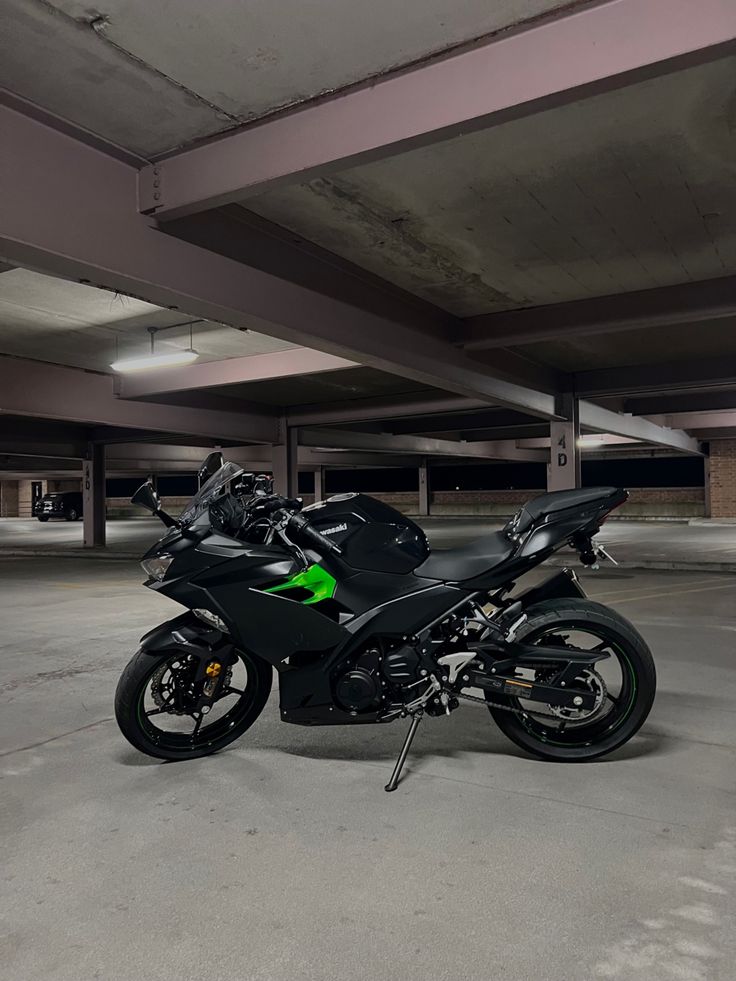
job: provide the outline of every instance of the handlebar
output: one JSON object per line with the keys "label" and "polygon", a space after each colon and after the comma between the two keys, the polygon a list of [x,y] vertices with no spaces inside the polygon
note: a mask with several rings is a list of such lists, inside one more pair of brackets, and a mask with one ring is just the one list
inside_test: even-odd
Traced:
{"label": "handlebar", "polygon": [[339,546],[312,526],[307,518],[298,513],[291,516],[286,528],[297,538],[310,545],[318,551],[337,554],[341,554],[341,550]]}

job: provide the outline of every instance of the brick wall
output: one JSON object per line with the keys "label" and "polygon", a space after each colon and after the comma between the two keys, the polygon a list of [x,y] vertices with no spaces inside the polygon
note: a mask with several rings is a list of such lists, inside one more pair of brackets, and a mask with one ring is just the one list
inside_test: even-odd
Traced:
{"label": "brick wall", "polygon": [[[141,518],[150,517],[149,512],[136,505],[130,504],[130,497],[107,497],[106,502],[106,513],[108,518]],[[191,497],[178,497],[169,496],[161,498],[161,505],[163,509],[174,516],[178,515],[189,501]]]}
{"label": "brick wall", "polygon": [[711,441],[709,462],[710,474],[710,497],[711,517],[715,518],[736,517],[736,439],[721,439]]}
{"label": "brick wall", "polygon": [[[525,501],[545,492],[541,489],[483,491],[439,491],[431,494],[431,513],[435,516],[478,516],[503,518],[510,517]],[[705,513],[705,492],[703,487],[690,488],[654,488],[630,489],[630,501],[616,512],[617,517],[651,517],[674,518],[702,517]],[[711,444],[711,492],[713,517],[736,517],[736,440],[720,440]],[[3,481],[0,497],[0,512],[3,517],[17,516],[21,503],[24,517],[30,517],[30,481]],[[417,515],[419,505],[418,492],[390,492],[373,494],[379,499],[405,513]],[[144,518],[148,512],[131,504],[128,497],[108,497],[106,515],[110,518]],[[187,497],[165,497],[162,501],[163,508],[176,516],[188,501]],[[50,490],[77,489],[79,482],[73,487],[48,485]],[[304,504],[312,504],[313,494],[303,494]],[[723,443],[729,444],[730,451],[723,452]]]}
{"label": "brick wall", "polygon": [[[480,516],[504,518],[511,516],[526,501],[543,493],[543,489],[532,489],[476,491],[438,491],[430,494],[430,511],[433,516]],[[633,518],[646,517],[679,518],[702,517],[705,513],[705,493],[702,487],[688,488],[631,488],[628,503],[616,511],[616,516]],[[392,492],[388,493],[375,493],[373,496],[406,513],[415,515],[418,511],[418,492]]]}

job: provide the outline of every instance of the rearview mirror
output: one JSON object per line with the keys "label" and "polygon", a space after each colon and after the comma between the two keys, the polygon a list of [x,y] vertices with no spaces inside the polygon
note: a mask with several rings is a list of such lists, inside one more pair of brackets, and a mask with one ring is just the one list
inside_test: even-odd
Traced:
{"label": "rearview mirror", "polygon": [[160,507],[159,499],[151,483],[147,481],[135,492],[131,499],[131,503],[142,507],[155,514],[159,511]]}
{"label": "rearview mirror", "polygon": [[220,470],[224,464],[223,454],[219,451],[214,451],[205,458],[197,474],[200,485]]}

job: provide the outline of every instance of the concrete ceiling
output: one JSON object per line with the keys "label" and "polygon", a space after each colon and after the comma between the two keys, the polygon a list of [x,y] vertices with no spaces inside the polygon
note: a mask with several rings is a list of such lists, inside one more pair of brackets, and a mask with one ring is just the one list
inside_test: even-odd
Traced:
{"label": "concrete ceiling", "polygon": [[472,134],[250,199],[246,207],[456,315],[467,316],[657,287],[727,275],[736,267],[736,60],[733,56]]}
{"label": "concrete ceiling", "polygon": [[[161,352],[189,348],[190,339],[188,322],[192,320],[181,312],[163,309],[132,297],[114,294],[90,286],[42,275],[25,269],[11,269],[0,275],[0,353],[100,371],[109,371],[110,363],[118,356],[132,356],[149,351],[150,340],[147,328],[152,325],[162,329],[155,339],[156,350]],[[192,325],[193,342],[202,362],[282,350],[294,347],[288,343],[253,331],[244,332],[211,322],[195,321]]]}
{"label": "concrete ceiling", "polygon": [[[252,197],[237,214],[278,226],[280,232],[325,251],[319,260],[338,281],[346,263],[420,299],[416,319],[430,303],[438,321],[650,289],[732,275],[736,270],[736,56],[723,58],[393,157]],[[433,0],[400,6],[383,0],[367,5],[354,0],[219,1],[210,7],[194,0],[104,0],[93,7],[78,0],[3,0],[3,30],[0,36],[0,86],[133,153],[150,159],[279,110],[373,77],[515,24],[571,6],[558,0]],[[106,372],[113,357],[147,349],[147,326],[168,327],[189,319],[183,313],[17,268],[0,274],[0,353]],[[570,372],[736,355],[732,319],[707,323],[628,330],[473,352],[473,358],[503,374],[502,362],[519,354],[528,368]],[[288,406],[435,393],[399,375],[361,367],[321,375],[235,385],[197,397]],[[288,349],[294,345],[268,337],[268,325],[255,320],[249,332],[203,321],[195,324],[194,344],[203,362]],[[189,346],[186,323],[157,336],[159,350]],[[306,265],[306,289],[329,294]],[[246,249],[245,262],[261,268]],[[337,330],[352,329],[338,317]]]}
{"label": "concrete ceiling", "polygon": [[0,36],[0,83],[19,95],[131,151],[149,157],[283,108],[291,106],[568,5],[566,0],[434,0],[399,6],[392,0],[309,0],[247,0],[219,0],[210,6],[198,0],[101,0],[93,5],[79,0],[3,0],[3,30]]}
{"label": "concrete ceiling", "polygon": [[403,378],[366,367],[356,367],[347,369],[322,373],[238,384],[225,387],[208,389],[208,397],[219,396],[275,406],[299,405],[394,395],[414,394],[419,395],[437,391]]}

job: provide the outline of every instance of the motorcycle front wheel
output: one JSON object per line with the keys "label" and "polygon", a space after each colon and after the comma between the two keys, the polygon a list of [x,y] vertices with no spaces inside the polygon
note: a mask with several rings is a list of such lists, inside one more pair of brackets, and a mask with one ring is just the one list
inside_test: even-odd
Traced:
{"label": "motorcycle front wheel", "polygon": [[498,727],[520,747],[542,759],[566,762],[589,761],[607,755],[628,742],[644,723],[652,707],[656,689],[656,673],[653,659],[647,644],[630,622],[613,610],[589,600],[573,598],[544,601],[529,609],[527,619],[516,635],[527,644],[545,644],[589,650],[609,655],[580,672],[578,683],[596,694],[596,708],[589,712],[553,708],[538,702],[485,692],[489,710]]}
{"label": "motorcycle front wheel", "polygon": [[194,657],[185,651],[168,651],[158,656],[139,650],[127,665],[119,680],[115,696],[115,715],[121,732],[136,749],[153,757],[172,761],[192,759],[216,752],[235,740],[255,722],[267,702],[271,689],[273,668],[264,661],[238,650],[236,664],[227,667],[218,698],[208,713],[187,710],[191,681],[197,666]]}

